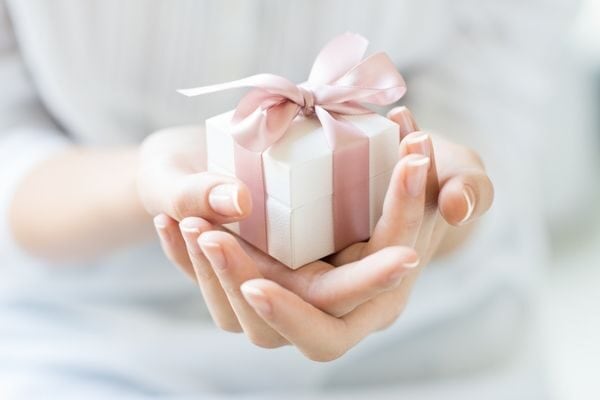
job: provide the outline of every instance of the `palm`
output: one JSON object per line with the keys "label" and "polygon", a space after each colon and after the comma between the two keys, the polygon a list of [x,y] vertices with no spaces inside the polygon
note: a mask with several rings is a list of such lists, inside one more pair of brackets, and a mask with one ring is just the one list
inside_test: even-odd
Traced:
{"label": "palm", "polygon": [[[391,273],[395,266],[391,263],[371,265],[367,263],[357,263],[367,257],[366,248],[376,248],[381,246],[374,245],[372,241],[357,243],[329,257],[325,260],[319,260],[308,264],[296,270],[292,270],[272,257],[242,240],[239,240],[241,246],[256,263],[257,269],[260,273],[260,277],[270,280],[297,294],[302,299],[333,316],[340,316],[345,315],[367,299],[371,298],[372,294],[386,289],[389,284],[386,278]],[[356,293],[362,293],[361,297],[356,297]]]}
{"label": "palm", "polygon": [[[411,289],[421,269],[440,248],[439,244],[445,240],[456,247],[456,233],[468,230],[460,229],[448,234],[451,225],[460,225],[484,213],[491,205],[493,189],[480,161],[471,150],[436,138],[435,154],[430,136],[419,132],[409,134],[416,126],[402,128],[402,121],[412,120],[407,109],[403,109],[405,118],[392,119],[400,123],[404,138],[400,147],[400,161],[395,167],[384,203],[382,215],[369,241],[355,244],[322,260],[311,263],[297,270],[292,270],[243,241],[225,232],[218,226],[234,221],[201,207],[188,215],[170,214],[172,218],[165,217],[159,235],[168,256],[198,282],[212,317],[220,328],[230,331],[243,331],[254,344],[270,348],[292,343],[311,359],[328,360],[338,357],[371,332],[385,327],[397,319],[407,302]],[[197,188],[203,185],[201,166],[182,165],[180,157],[178,172],[198,176]],[[467,198],[467,188],[478,194],[477,198]],[[219,178],[211,176],[211,183]],[[312,329],[305,329],[308,322]]]}

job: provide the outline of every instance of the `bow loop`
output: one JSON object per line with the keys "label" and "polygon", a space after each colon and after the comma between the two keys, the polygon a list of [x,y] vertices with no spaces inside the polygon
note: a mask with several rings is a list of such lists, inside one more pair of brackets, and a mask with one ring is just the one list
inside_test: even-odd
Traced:
{"label": "bow loop", "polygon": [[299,113],[309,117],[315,115],[320,119],[323,113],[315,113],[315,107],[319,107],[325,112],[332,112],[338,114],[361,114],[369,111],[361,103],[367,103],[381,106],[390,104],[401,98],[406,90],[405,82],[389,57],[381,52],[362,60],[369,42],[359,34],[345,33],[335,38],[324,47],[315,59],[307,82],[297,85],[283,77],[271,74],[259,74],[231,82],[183,90],[178,91],[186,96],[195,96],[242,87],[253,87],[240,101],[232,119],[236,142],[250,151],[262,151],[279,139]]}
{"label": "bow loop", "polygon": [[312,85],[319,85],[328,84],[333,82],[343,75],[355,65],[361,61],[366,51],[368,44],[368,40],[360,35],[348,32],[335,38],[325,45],[316,58],[311,69],[308,80]]}

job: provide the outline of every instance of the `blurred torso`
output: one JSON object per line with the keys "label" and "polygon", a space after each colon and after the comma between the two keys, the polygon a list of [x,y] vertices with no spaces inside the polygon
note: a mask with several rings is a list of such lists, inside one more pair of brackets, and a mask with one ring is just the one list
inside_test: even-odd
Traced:
{"label": "blurred torso", "polygon": [[[476,367],[498,358],[515,343],[511,327],[522,324],[525,299],[514,288],[492,285],[495,275],[478,270],[477,252],[447,263],[451,265],[463,262],[450,273],[439,266],[423,278],[422,287],[415,292],[414,305],[394,328],[370,338],[341,361],[322,366],[308,362],[289,348],[272,351],[255,349],[242,337],[218,332],[211,324],[197,288],[166,262],[155,245],[120,252],[84,266],[47,269],[41,262],[24,257],[7,260],[19,270],[3,282],[3,336],[17,338],[9,348],[0,348],[5,360],[22,362],[24,370],[54,371],[71,368],[109,371],[157,391],[238,391],[248,389],[334,386],[340,384],[385,384]],[[23,58],[45,106],[70,138],[79,144],[108,146],[137,142],[154,130],[172,125],[196,123],[234,106],[239,93],[220,94],[209,98],[186,99],[175,92],[177,88],[227,81],[260,72],[273,72],[297,81],[304,80],[316,53],[328,39],[345,30],[358,31],[371,40],[371,49],[385,49],[404,71],[410,71],[434,59],[451,27],[444,10],[453,7],[450,2],[430,0],[417,3],[404,1],[314,1],[310,2],[252,1],[180,1],[110,0],[85,2],[29,0],[8,2],[10,14]],[[461,354],[461,363],[450,362],[457,356],[451,351],[467,343],[474,347],[470,355]],[[484,317],[492,309],[501,310],[492,319]],[[494,235],[487,232],[480,241],[488,243]],[[506,289],[515,296],[497,299]],[[425,12],[428,16],[426,30],[422,25]],[[464,328],[478,333],[464,335]],[[33,325],[40,336],[31,335]]]}

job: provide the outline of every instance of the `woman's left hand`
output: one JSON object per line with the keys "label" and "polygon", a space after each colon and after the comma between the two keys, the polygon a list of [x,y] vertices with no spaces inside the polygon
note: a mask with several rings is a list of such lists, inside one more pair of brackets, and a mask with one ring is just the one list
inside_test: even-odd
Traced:
{"label": "woman's left hand", "polygon": [[186,270],[193,269],[211,314],[219,326],[228,331],[242,331],[258,346],[271,348],[291,343],[312,360],[327,361],[339,357],[370,333],[385,328],[397,319],[407,304],[411,289],[422,268],[436,255],[459,245],[469,231],[468,224],[487,211],[493,200],[493,187],[478,156],[465,147],[419,132],[409,111],[405,107],[392,111],[388,116],[401,126],[400,160],[394,170],[384,203],[383,213],[369,241],[354,244],[324,261],[317,261],[294,271],[201,218],[186,218],[179,223],[163,215],[159,232],[164,250],[171,260]]}

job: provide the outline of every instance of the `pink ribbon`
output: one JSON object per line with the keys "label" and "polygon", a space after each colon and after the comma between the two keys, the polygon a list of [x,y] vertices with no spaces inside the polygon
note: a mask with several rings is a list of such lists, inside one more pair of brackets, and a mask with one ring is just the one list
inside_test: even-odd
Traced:
{"label": "pink ribbon", "polygon": [[235,88],[248,87],[252,88],[241,100],[237,106],[232,119],[232,135],[235,141],[235,161],[236,175],[249,186],[253,202],[253,214],[240,223],[240,233],[242,237],[263,251],[267,252],[267,238],[264,184],[262,162],[262,153],[283,136],[298,115],[308,117],[317,116],[322,126],[328,143],[333,152],[333,197],[334,239],[336,251],[369,237],[369,141],[367,136],[352,124],[338,117],[340,115],[354,115],[372,113],[361,104],[388,105],[400,99],[406,91],[405,82],[389,57],[381,51],[362,60],[369,41],[357,34],[345,33],[335,38],[324,47],[316,58],[307,81],[297,85],[282,77],[270,74],[260,74],[227,83],[182,90],[178,92],[188,96],[196,96]]}

